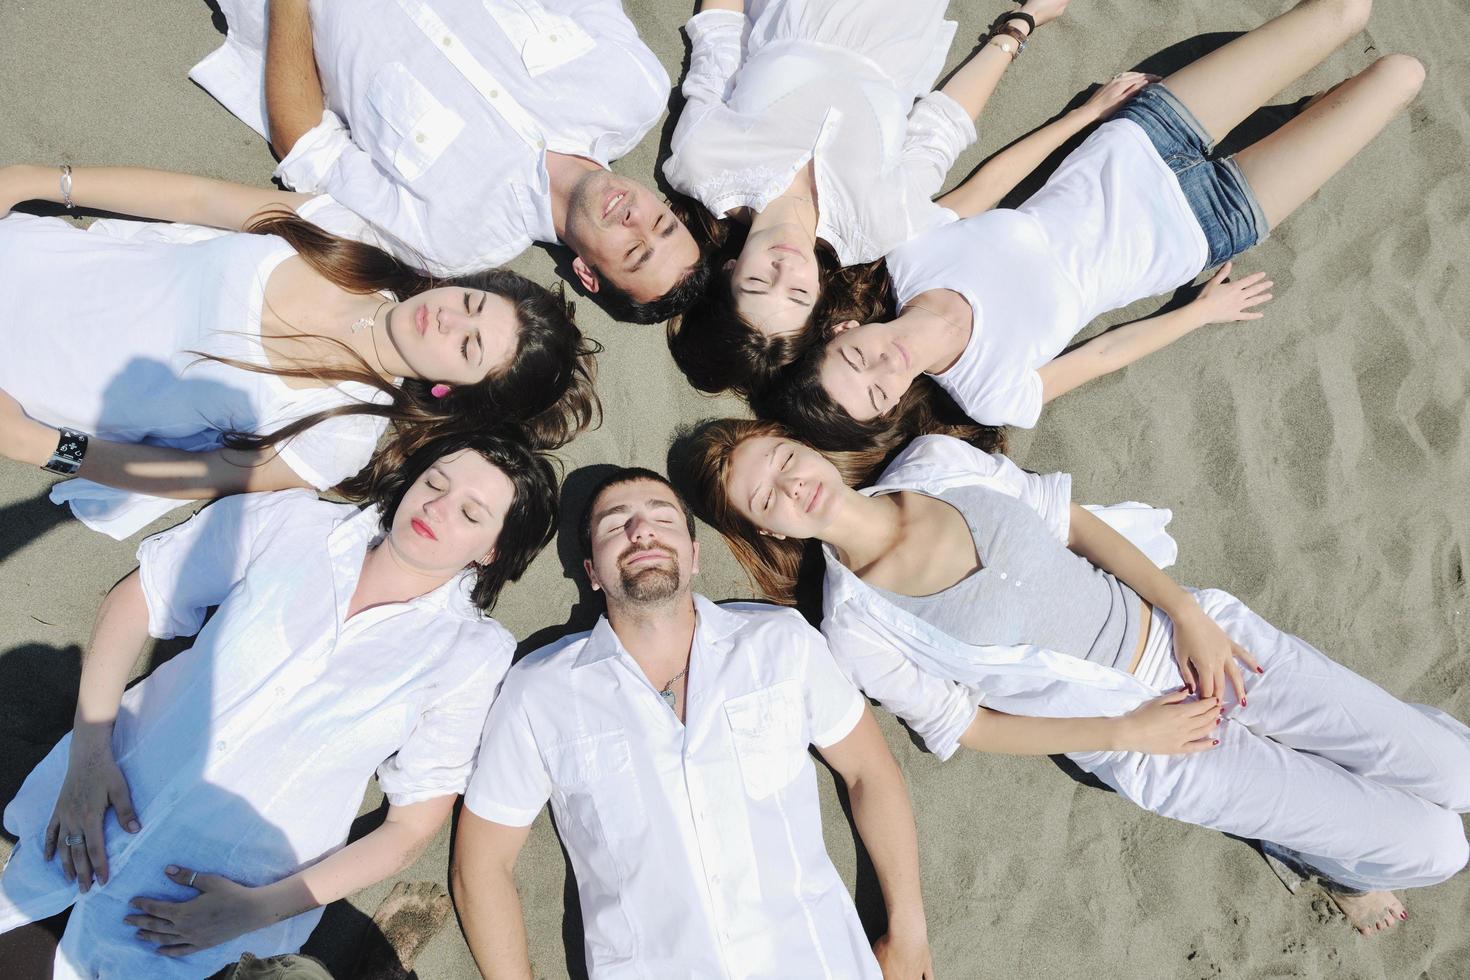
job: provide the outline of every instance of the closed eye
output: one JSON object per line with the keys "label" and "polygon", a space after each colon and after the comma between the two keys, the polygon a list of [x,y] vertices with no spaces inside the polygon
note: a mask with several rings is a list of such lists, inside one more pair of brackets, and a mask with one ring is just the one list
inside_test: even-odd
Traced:
{"label": "closed eye", "polygon": [[467,521],[472,524],[479,524],[480,522],[472,515],[468,509],[462,510],[462,512]]}

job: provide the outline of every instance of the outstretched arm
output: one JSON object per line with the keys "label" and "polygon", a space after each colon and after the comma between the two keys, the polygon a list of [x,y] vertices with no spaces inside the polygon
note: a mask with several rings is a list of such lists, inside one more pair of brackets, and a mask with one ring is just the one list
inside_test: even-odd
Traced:
{"label": "outstretched arm", "polygon": [[1112,329],[1043,365],[1037,370],[1042,382],[1043,402],[1047,402],[1093,379],[1120,369],[1210,323],[1259,319],[1264,315],[1251,309],[1270,300],[1272,283],[1259,271],[1233,283],[1226,281],[1233,264],[1227,261],[1191,303],[1169,312]]}
{"label": "outstretched arm", "polygon": [[321,121],[325,103],[314,55],[308,0],[270,0],[268,33],[265,66],[265,93],[271,146],[279,158],[287,155],[300,137]]}
{"label": "outstretched arm", "polygon": [[[73,167],[71,201],[84,208],[122,213],[148,218],[241,231],[254,217],[273,208],[293,209],[310,199],[311,195],[259,188],[175,172],[125,167]],[[55,167],[16,165],[0,168],[0,214],[22,201],[35,200],[63,203],[61,172]]]}
{"label": "outstretched arm", "polygon": [[160,955],[181,956],[205,949],[345,897],[401,872],[415,861],[449,816],[457,796],[451,794],[405,806],[390,806],[384,823],[362,838],[297,873],[270,884],[253,887],[199,870],[173,864],[161,870],[175,883],[198,890],[198,896],[184,902],[166,902],[142,896],[133,897],[130,904],[138,911],[124,917],[124,921],[138,929],[139,938],[158,944]]}
{"label": "outstretched arm", "polygon": [[[310,483],[297,474],[280,455],[270,448],[251,451],[222,448],[200,453],[146,444],[119,442],[91,438],[77,476],[121,490],[177,499],[206,499],[238,493],[311,487]],[[57,447],[60,430],[27,417],[14,398],[0,390],[0,455],[39,467],[45,465]]]}
{"label": "outstretched arm", "polygon": [[961,184],[939,199],[938,203],[964,218],[977,214],[994,207],[1054,152],[1086,127],[1108,116],[1157,76],[1128,72],[1116,76],[1102,86],[1082,105],[1068,112],[996,154]]}
{"label": "outstretched arm", "polygon": [[1187,703],[1185,692],[1175,691],[1150,700],[1124,715],[1115,717],[1032,717],[1013,715],[979,706],[973,721],[959,739],[961,745],[973,751],[1022,755],[1050,755],[1074,752],[1107,751],[1132,751],[1150,754],[1177,754],[1197,752],[1213,747],[1212,731],[1220,715],[1219,701],[1211,698]]}
{"label": "outstretched arm", "polygon": [[529,834],[530,826],[514,827],[482,819],[466,806],[460,814],[450,874],[451,889],[463,931],[477,966],[486,980],[528,980],[532,977],[522,907],[514,882],[514,863]]}
{"label": "outstretched arm", "polygon": [[819,750],[823,758],[837,771],[847,786],[855,824],[872,861],[888,912],[888,933],[874,945],[886,980],[932,978],[933,973],[920,885],[917,839],[910,798],[902,775],[870,710],[864,705],[862,717],[850,733],[837,742]]}

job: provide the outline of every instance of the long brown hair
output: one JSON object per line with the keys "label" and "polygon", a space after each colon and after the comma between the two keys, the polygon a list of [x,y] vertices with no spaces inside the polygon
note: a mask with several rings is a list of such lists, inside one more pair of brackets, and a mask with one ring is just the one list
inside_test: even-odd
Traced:
{"label": "long brown hair", "polygon": [[833,400],[821,383],[820,370],[831,336],[812,346],[753,397],[751,405],[760,416],[781,421],[798,437],[824,452],[891,451],[920,435],[937,433],[954,436],[987,452],[1005,452],[1006,442],[1005,428],[976,424],[931,377],[923,375],[916,378],[893,409],[866,422],[855,419]]}
{"label": "long brown hair", "polygon": [[[722,419],[705,422],[688,438],[686,472],[700,517],[718,531],[759,593],[771,601],[789,605],[796,603],[798,582],[809,561],[820,561],[819,542],[763,535],[732,506],[727,489],[730,458],[736,448],[748,439],[766,436],[791,439],[793,434],[778,422],[746,419]],[[838,470],[847,486],[860,487],[872,482],[893,454],[872,449],[853,453],[822,453]]]}
{"label": "long brown hair", "polygon": [[820,238],[815,242],[819,292],[805,327],[789,334],[767,335],[741,316],[737,309],[730,272],[723,267],[741,254],[750,227],[730,217],[689,225],[691,231],[707,239],[706,249],[713,272],[708,287],[680,317],[670,321],[667,330],[668,345],[675,361],[693,386],[710,394],[730,390],[747,397],[767,384],[786,365],[798,359],[822,335],[815,325],[850,320],[866,322],[891,318],[894,308],[891,283],[883,260],[844,268],[832,246]]}
{"label": "long brown hair", "polygon": [[442,281],[377,248],[332,234],[288,211],[267,212],[249,224],[247,232],[280,237],[318,273],[338,288],[357,295],[384,292],[400,300],[440,286],[461,286],[493,293],[512,302],[518,323],[517,346],[509,366],[472,385],[455,385],[443,399],[431,395],[431,380],[407,379],[399,386],[380,377],[362,357],[338,340],[307,335],[289,339],[336,343],[349,366],[277,368],[234,359],[200,355],[243,370],[335,384],[355,382],[385,394],[386,404],[365,401],[319,411],[266,433],[227,432],[225,442],[234,449],[257,450],[274,447],[332,417],[370,414],[388,419],[396,433],[373,467],[398,468],[425,443],[446,430],[516,424],[536,448],[557,448],[600,419],[600,405],[594,389],[595,358],[601,346],[582,335],[574,320],[574,307],[559,289],[556,293],[506,269],[491,269]]}

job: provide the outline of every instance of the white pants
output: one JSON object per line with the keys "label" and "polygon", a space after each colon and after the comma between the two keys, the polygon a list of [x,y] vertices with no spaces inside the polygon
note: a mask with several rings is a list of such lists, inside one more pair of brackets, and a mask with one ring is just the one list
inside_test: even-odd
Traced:
{"label": "white pants", "polygon": [[[1122,752],[1075,754],[1073,760],[1143,808],[1165,816],[1244,837],[1283,845],[1332,881],[1361,891],[1430,885],[1449,878],[1466,864],[1470,849],[1459,813],[1470,811],[1470,728],[1434,708],[1407,704],[1331,660],[1300,639],[1276,629],[1228,593],[1208,590],[1194,593],[1204,611],[1259,662],[1265,674],[1247,673],[1245,707],[1231,706],[1218,730],[1219,746],[1201,753],[1169,756]],[[1157,610],[1137,677],[1164,691],[1183,684],[1173,654],[1173,624]]]}

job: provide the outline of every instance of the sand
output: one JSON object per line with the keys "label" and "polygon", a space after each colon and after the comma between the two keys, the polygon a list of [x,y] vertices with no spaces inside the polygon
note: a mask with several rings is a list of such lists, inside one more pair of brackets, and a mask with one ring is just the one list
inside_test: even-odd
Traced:
{"label": "sand", "polygon": [[[1470,285],[1461,264],[1470,251],[1469,65],[1464,0],[1381,1],[1368,30],[1277,100],[1292,102],[1396,50],[1421,57],[1430,75],[1422,96],[1317,197],[1236,266],[1270,273],[1278,295],[1261,322],[1210,327],[1136,366],[1064,397],[1032,432],[1013,434],[1013,456],[1030,469],[1072,471],[1081,501],[1141,499],[1174,509],[1179,582],[1230,589],[1259,611],[1395,693],[1470,718],[1470,605],[1462,566],[1470,544],[1470,458],[1465,433]],[[914,796],[936,973],[941,978],[1470,977],[1470,875],[1409,894],[1410,922],[1386,936],[1362,940],[1311,894],[1289,895],[1246,843],[1146,814],[1112,794],[1077,783],[1048,760],[964,755],[942,766],[881,710],[878,714]],[[208,6],[196,0],[9,0],[0,6],[0,162],[129,164],[180,169],[264,186],[274,164],[262,141],[185,78],[187,69],[221,40]],[[114,542],[62,517],[42,496],[51,478],[12,463],[0,471],[0,803],[69,724],[81,650],[103,592],[131,567],[136,541]],[[1264,0],[1135,4],[1077,0],[1063,21],[1045,30],[1001,85],[956,176],[1040,122],[1091,83],[1201,33],[1248,29],[1286,6]],[[660,328],[617,325],[584,300],[579,321],[607,347],[599,366],[607,423],[567,449],[568,509],[575,514],[595,463],[662,464],[678,424],[741,411],[736,400],[703,398],[686,386],[668,358]],[[581,968],[580,934],[560,848],[544,814],[517,870],[537,976],[557,977]],[[520,638],[539,643],[589,618],[568,541],[562,541],[507,593],[496,615]],[[676,78],[682,69],[688,0],[627,0],[640,31]],[[822,770],[827,845],[867,915],[881,907],[871,872],[858,874],[854,835]],[[330,909],[310,948],[338,962],[391,881]],[[699,589],[716,598],[749,596],[749,587],[722,546],[706,529]],[[452,925],[422,955],[424,978],[475,977],[466,946]],[[960,38],[975,38],[1002,4],[954,3]],[[444,880],[448,833],[402,878]],[[657,160],[658,130],[616,169],[647,177]],[[512,266],[547,283],[554,279],[552,255],[535,248]],[[1117,323],[1158,308],[1154,301],[1107,318]]]}

